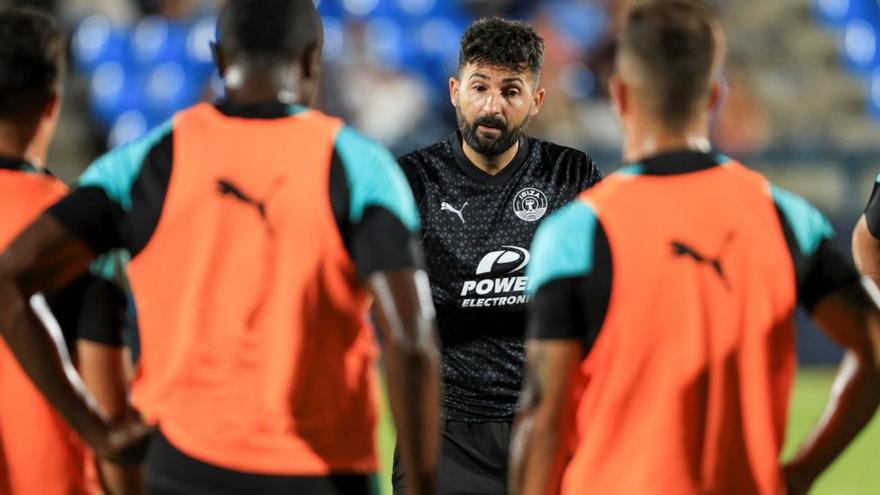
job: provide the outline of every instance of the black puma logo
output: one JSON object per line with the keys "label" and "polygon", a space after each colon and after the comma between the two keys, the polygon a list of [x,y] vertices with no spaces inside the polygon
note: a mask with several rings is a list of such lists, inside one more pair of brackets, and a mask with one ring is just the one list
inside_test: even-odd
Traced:
{"label": "black puma logo", "polygon": [[265,203],[252,198],[240,190],[237,186],[226,180],[222,179],[218,179],[217,182],[219,193],[224,196],[227,195],[253,206],[257,209],[262,219],[266,221],[266,210]]}
{"label": "black puma logo", "polygon": [[674,256],[688,256],[698,263],[709,265],[729,288],[729,282],[725,275],[721,261],[724,250],[735,235],[731,232],[725,238],[720,252],[718,256],[713,258],[700,253],[695,249],[681,241],[674,241],[671,243]]}

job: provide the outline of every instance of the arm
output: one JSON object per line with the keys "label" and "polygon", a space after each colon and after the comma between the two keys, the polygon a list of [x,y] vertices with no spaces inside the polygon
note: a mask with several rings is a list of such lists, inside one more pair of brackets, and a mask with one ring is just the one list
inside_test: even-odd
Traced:
{"label": "arm", "polygon": [[[78,336],[77,344],[78,368],[86,387],[94,396],[98,404],[113,424],[124,422],[128,416],[136,420],[136,413],[128,402],[129,383],[127,363],[130,363],[130,356],[123,345],[122,333],[127,321],[128,300],[125,292],[115,282],[89,275],[88,284],[79,299],[79,314],[75,326]],[[123,466],[104,460],[97,460],[97,467],[105,491],[109,494],[139,494],[143,492],[143,481],[140,465]],[[97,271],[93,264],[93,274]]]}
{"label": "arm", "polygon": [[547,340],[533,340],[527,342],[527,367],[523,391],[520,400],[520,409],[512,432],[510,468],[510,486],[512,495],[541,495],[547,493],[559,493],[563,469],[569,460],[561,444],[561,420],[566,402],[570,376],[575,371],[583,350],[583,341],[569,339]]}
{"label": "arm", "polygon": [[854,229],[852,241],[852,253],[857,267],[860,272],[869,277],[876,283],[880,284],[880,239],[875,238],[870,231],[867,222],[866,216],[863,215],[859,220]]}
{"label": "arm", "polygon": [[434,323],[434,311],[427,276],[422,270],[401,270],[376,272],[368,278],[367,284],[375,299],[375,313],[384,337],[384,352],[391,405],[397,431],[404,469],[408,474],[406,489],[413,494],[430,494],[436,491],[436,460],[438,448],[439,414],[439,380],[438,353]]}
{"label": "arm", "polygon": [[532,258],[528,269],[529,289],[533,296],[529,306],[529,322],[527,328],[527,367],[519,411],[512,435],[510,454],[510,489],[515,495],[558,493],[572,445],[563,445],[562,440],[574,421],[570,414],[570,401],[575,398],[571,383],[578,367],[602,326],[609,299],[611,283],[610,247],[592,208],[580,202],[573,202],[546,219],[538,229],[532,244]]}
{"label": "arm", "polygon": [[64,418],[97,453],[104,456],[115,454],[134,440],[146,435],[146,428],[138,423],[128,422],[118,428],[110,428],[93,398],[83,386],[66,353],[52,337],[43,321],[38,318],[28,301],[33,292],[61,286],[66,281],[85,270],[91,257],[90,252],[84,245],[68,236],[60,224],[49,215],[43,215],[21,234],[0,257],[0,324],[0,331],[25,372],[49,401]]}
{"label": "arm", "polygon": [[[128,383],[125,364],[126,354],[123,347],[99,343],[81,339],[77,344],[79,359],[79,370],[86,387],[94,396],[97,403],[112,424],[122,423],[129,419],[134,412],[128,402]],[[140,465],[123,466],[106,460],[98,460],[98,470],[105,490],[109,494],[138,494],[143,492],[143,480]]]}
{"label": "arm", "polygon": [[880,293],[871,281],[863,279],[862,283],[837,290],[819,301],[814,310],[813,317],[823,330],[833,339],[846,348],[846,355],[841,365],[828,402],[821,418],[792,459],[787,462],[783,468],[789,493],[794,494],[806,493],[822,471],[826,469],[867,424],[880,404],[880,369],[877,364],[880,353]]}

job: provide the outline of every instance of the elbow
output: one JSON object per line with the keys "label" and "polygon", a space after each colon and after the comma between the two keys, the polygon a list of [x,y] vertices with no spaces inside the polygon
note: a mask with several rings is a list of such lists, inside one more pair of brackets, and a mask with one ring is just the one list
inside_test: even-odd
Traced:
{"label": "elbow", "polygon": [[421,336],[415,335],[399,335],[394,337],[391,343],[392,351],[400,359],[405,362],[418,363],[427,363],[436,362],[439,356],[439,352],[433,336]]}
{"label": "elbow", "polygon": [[21,292],[15,279],[7,274],[0,273],[0,336],[7,337],[9,333],[22,313],[23,308],[23,304]]}
{"label": "elbow", "polygon": [[872,234],[867,225],[865,218],[863,216],[854,228],[852,236],[852,254],[857,268],[861,273],[870,277],[876,282],[880,279],[880,241]]}
{"label": "elbow", "polygon": [[547,458],[552,458],[558,451],[561,444],[561,431],[558,422],[541,421],[540,418],[535,418],[534,422],[531,426],[531,430],[529,433],[529,437],[532,450]]}
{"label": "elbow", "polygon": [[389,357],[401,368],[406,369],[408,373],[420,375],[429,374],[435,374],[439,366],[439,352],[434,331],[432,324],[409,327],[408,331],[395,332],[391,337],[387,345]]}

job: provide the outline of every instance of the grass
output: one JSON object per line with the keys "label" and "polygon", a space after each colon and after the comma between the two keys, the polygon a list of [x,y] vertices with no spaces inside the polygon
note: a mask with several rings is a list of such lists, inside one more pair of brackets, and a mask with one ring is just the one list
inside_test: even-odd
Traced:
{"label": "grass", "polygon": [[[811,495],[848,495],[877,494],[880,490],[880,415],[876,415],[872,422],[814,485]],[[788,436],[784,453],[784,458],[791,454],[817,421],[827,400],[829,391],[834,377],[834,371],[829,369],[806,369],[799,372],[792,399],[792,405],[789,417]]]}
{"label": "grass", "polygon": [[[811,491],[812,495],[864,495],[880,493],[880,419],[880,413],[871,424],[822,476]],[[818,419],[826,402],[834,375],[833,370],[819,368],[801,370],[798,375],[793,394],[790,411],[788,435],[783,457],[789,457]],[[382,412],[378,432],[378,445],[381,453],[382,469],[380,480],[384,495],[391,495],[390,477],[392,456],[394,444],[394,429],[388,412],[387,403],[383,397]]]}

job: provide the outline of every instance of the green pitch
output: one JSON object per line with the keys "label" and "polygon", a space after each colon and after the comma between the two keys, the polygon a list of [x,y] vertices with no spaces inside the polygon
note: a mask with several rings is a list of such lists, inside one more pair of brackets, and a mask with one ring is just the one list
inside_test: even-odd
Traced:
{"label": "green pitch", "polygon": [[[876,415],[872,422],[815,484],[811,494],[816,495],[864,495],[880,493],[880,416]],[[806,369],[799,373],[792,400],[792,405],[789,417],[789,427],[784,458],[790,455],[817,421],[827,400],[834,376],[834,370],[826,369]]]}
{"label": "green pitch", "polygon": [[[880,493],[880,418],[879,414],[869,427],[819,480],[811,493],[815,495],[867,495]],[[789,423],[788,437],[784,457],[790,455],[817,420],[826,401],[834,375],[833,370],[823,369],[806,369],[799,373],[793,395]],[[381,451],[383,467],[380,480],[385,495],[391,495],[390,477],[391,461],[394,444],[394,432],[387,406],[383,399],[383,406],[378,435],[378,444]]]}

